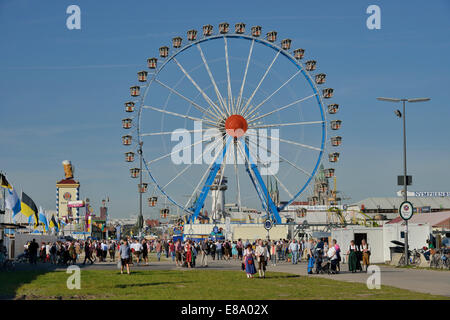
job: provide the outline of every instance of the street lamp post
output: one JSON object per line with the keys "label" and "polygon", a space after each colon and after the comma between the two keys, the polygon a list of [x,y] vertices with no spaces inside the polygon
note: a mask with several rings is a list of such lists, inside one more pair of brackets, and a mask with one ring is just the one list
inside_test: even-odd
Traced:
{"label": "street lamp post", "polygon": [[[402,102],[403,108],[403,115],[397,109],[395,113],[398,117],[403,117],[403,161],[404,167],[403,184],[403,195],[404,201],[407,201],[407,172],[406,149],[406,107],[405,105],[407,101],[412,103],[419,102],[425,102],[431,100],[430,98],[420,98],[408,99],[404,98],[402,99],[396,98],[392,98],[378,97],[377,100],[382,101],[393,102],[397,103],[398,102]],[[405,247],[406,265],[409,265],[409,257],[408,234],[408,220],[405,220]]]}
{"label": "street lamp post", "polygon": [[139,195],[139,214],[137,223],[138,227],[139,236],[141,236],[142,228],[143,227],[142,223],[143,219],[142,208],[142,189],[141,191],[142,185],[142,174],[143,176],[142,168],[142,164],[143,160],[142,157],[143,157],[142,153],[142,149],[143,141],[139,142],[139,147],[138,152],[140,159],[140,182],[138,187]]}

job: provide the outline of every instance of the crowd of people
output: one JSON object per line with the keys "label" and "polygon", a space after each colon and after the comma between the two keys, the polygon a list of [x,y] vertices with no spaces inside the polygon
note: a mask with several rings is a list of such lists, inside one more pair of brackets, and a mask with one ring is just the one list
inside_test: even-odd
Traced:
{"label": "crowd of people", "polygon": [[164,256],[178,267],[192,268],[197,267],[208,267],[208,263],[215,260],[234,261],[239,261],[248,278],[252,278],[258,272],[260,277],[264,278],[268,263],[274,266],[280,263],[288,263],[297,264],[303,261],[308,263],[308,274],[328,272],[332,274],[340,271],[340,264],[345,259],[351,272],[361,271],[370,265],[370,248],[364,239],[359,246],[352,240],[344,252],[334,239],[330,245],[326,239],[292,240],[281,239],[277,240],[264,240],[260,239],[253,241],[239,239],[235,241],[206,239],[202,241],[185,240],[187,241],[133,239],[129,238],[121,241],[113,240],[88,240],[60,241],[38,244],[34,239],[25,245],[25,255],[31,264],[35,264],[38,260],[42,262],[61,265],[80,264],[99,262],[116,262],[116,255],[120,256],[117,261],[122,273],[126,270],[129,275],[131,265],[149,264],[149,253],[154,252],[158,262]]}

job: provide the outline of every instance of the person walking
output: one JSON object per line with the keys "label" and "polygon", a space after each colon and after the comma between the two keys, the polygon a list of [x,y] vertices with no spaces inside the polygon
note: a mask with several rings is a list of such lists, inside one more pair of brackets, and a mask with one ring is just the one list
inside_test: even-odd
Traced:
{"label": "person walking", "polygon": [[360,252],[362,252],[362,256],[363,266],[365,266],[365,271],[367,272],[368,267],[370,264],[370,248],[365,239],[362,239],[360,248]]}
{"label": "person walking", "polygon": [[208,267],[208,260],[209,248],[208,241],[206,238],[201,244],[200,249],[201,247],[201,255],[202,253],[201,260],[201,266],[204,267]]}
{"label": "person walking", "polygon": [[169,243],[169,252],[172,259],[172,262],[176,261],[175,260],[175,246],[172,240],[170,240]]}
{"label": "person walking", "polygon": [[131,254],[131,250],[127,240],[125,240],[120,246],[119,253],[120,259],[121,257],[121,274],[123,274],[124,266],[126,266],[127,272],[129,275],[130,273],[130,268],[129,266]]}
{"label": "person walking", "polygon": [[272,241],[272,243],[270,247],[270,259],[272,263],[272,266],[276,266],[277,258],[277,249],[276,242],[274,241]]}
{"label": "person walking", "polygon": [[244,255],[243,261],[245,268],[244,268],[247,275],[247,278],[253,278],[253,276],[256,272],[255,263],[255,257],[253,249],[251,244],[248,244],[244,252],[243,257]]}
{"label": "person walking", "polygon": [[209,245],[210,245],[210,253],[212,257],[213,260],[215,260],[216,254],[216,245],[212,240]]}
{"label": "person walking", "polygon": [[36,264],[37,257],[39,245],[38,244],[35,240],[34,238],[31,243],[30,243],[28,247],[29,257],[29,263],[32,264]]}
{"label": "person walking", "polygon": [[182,264],[182,248],[181,241],[182,240],[178,239],[175,246],[176,258],[176,264],[177,268],[179,265],[181,268]]}
{"label": "person walking", "polygon": [[165,252],[166,257],[168,260],[169,256],[169,244],[167,240],[164,240],[163,245]]}
{"label": "person walking", "polygon": [[294,239],[289,246],[289,252],[291,252],[292,256],[292,264],[297,264],[298,262],[299,246],[296,239]]}
{"label": "person walking", "polygon": [[85,254],[85,258],[83,264],[84,265],[88,259],[92,265],[94,262],[91,257],[91,245],[90,241],[85,241],[84,250]]}
{"label": "person walking", "polygon": [[358,260],[357,253],[356,253],[358,249],[353,240],[351,240],[349,248],[347,252],[348,256],[348,260],[349,270],[350,271],[354,274],[357,270],[357,262]]}
{"label": "person walking", "polygon": [[142,246],[142,254],[143,262],[147,265],[149,264],[148,255],[148,242],[144,239],[141,244]]}
{"label": "person walking", "polygon": [[337,242],[335,241],[337,240],[333,239],[333,245],[331,246],[330,247],[326,253],[328,258],[330,261],[331,269],[330,273],[332,274],[336,274],[337,272],[338,256],[337,251],[335,246]]}
{"label": "person walking", "polygon": [[236,241],[233,241],[231,245],[231,255],[233,259],[234,260],[236,261],[238,254]]}
{"label": "person walking", "polygon": [[115,262],[116,243],[115,241],[110,241],[109,244],[108,248],[109,250],[110,258],[112,262]]}
{"label": "person walking", "polygon": [[192,262],[192,246],[190,240],[187,240],[185,246],[186,260],[186,261],[188,268],[192,268],[191,264]]}
{"label": "person walking", "polygon": [[217,241],[215,245],[216,245],[216,252],[217,258],[218,260],[222,260],[223,251],[222,250],[223,247],[221,241]]}
{"label": "person walking", "polygon": [[243,251],[244,249],[242,240],[239,238],[237,243],[236,245],[238,260],[242,260],[243,256]]}
{"label": "person walking", "polygon": [[258,263],[258,267],[259,277],[265,278],[265,274],[267,262],[269,255],[267,247],[265,243],[260,239],[258,242],[255,252],[256,258]]}
{"label": "person walking", "polygon": [[157,240],[156,247],[155,251],[156,249],[157,260],[160,261],[162,252],[162,249],[163,247],[160,241],[161,240]]}

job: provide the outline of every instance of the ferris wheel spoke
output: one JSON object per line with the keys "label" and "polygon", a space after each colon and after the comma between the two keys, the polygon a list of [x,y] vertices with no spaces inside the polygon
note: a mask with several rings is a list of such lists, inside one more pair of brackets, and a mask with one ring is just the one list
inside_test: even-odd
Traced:
{"label": "ferris wheel spoke", "polygon": [[257,86],[248,100],[246,104],[242,110],[241,113],[245,114],[246,113],[249,106],[255,95],[259,89],[259,88],[263,82],[273,65],[277,59],[281,52],[281,51],[282,50],[278,51],[271,63],[266,70],[263,76]]}
{"label": "ferris wheel spoke", "polygon": [[213,121],[190,116],[186,115],[184,115],[170,111],[165,110],[151,106],[144,106],[141,108],[149,109],[163,113],[179,117],[195,121],[205,122],[211,124],[215,126],[217,124],[213,122]]}
{"label": "ferris wheel spoke", "polygon": [[214,78],[208,64],[203,52],[202,48],[201,48],[200,44],[197,44],[197,47],[199,51],[203,62],[208,74],[212,84],[213,84],[215,92],[219,102],[221,105],[223,110],[226,110],[226,106],[223,98],[218,88]]}
{"label": "ferris wheel spoke", "polygon": [[214,158],[210,165],[209,165],[207,169],[202,177],[194,190],[194,191],[186,203],[183,209],[184,210],[186,210],[189,204],[194,196],[197,192],[199,188],[203,181],[206,177],[210,171],[213,165],[216,161],[220,154],[222,153],[225,146],[222,146],[219,152],[218,151]]}
{"label": "ferris wheel spoke", "polygon": [[248,124],[268,116],[272,114],[280,111],[290,107],[299,103],[307,100],[317,95],[318,94],[314,94],[307,97],[300,99],[281,107],[267,113],[260,116],[251,118],[249,119]]}
{"label": "ferris wheel spoke", "polygon": [[203,139],[192,144],[188,146],[186,146],[179,150],[176,150],[164,155],[152,160],[148,161],[147,164],[149,165],[153,163],[166,158],[178,152],[188,149],[197,145],[204,142],[211,138],[208,137],[204,139]]}
{"label": "ferris wheel spoke", "polygon": [[[285,191],[290,197],[291,199],[294,198],[294,197],[281,181],[279,179],[276,174],[272,174],[277,181]],[[253,153],[251,149],[249,147],[249,152],[256,158],[254,159],[259,159],[257,160],[262,163],[264,162],[260,161],[259,157]],[[242,155],[243,153],[243,152],[240,145],[239,146],[241,153]],[[247,157],[246,158],[247,160]]]}
{"label": "ferris wheel spoke", "polygon": [[[166,135],[172,134],[173,132],[174,131],[169,131],[167,132],[160,132],[148,133],[144,133],[140,134],[141,137],[148,136]],[[186,130],[186,132],[190,133],[203,132],[207,130],[208,129],[202,129],[200,130]]]}
{"label": "ferris wheel spoke", "polygon": [[240,211],[242,206],[241,205],[240,187],[240,183],[239,179],[237,163],[237,139],[235,139],[234,142],[234,167],[236,179],[237,189],[237,195],[238,207],[238,211]]}
{"label": "ferris wheel spoke", "polygon": [[308,149],[314,150],[317,151],[323,151],[323,149],[308,145],[299,143],[294,141],[284,139],[271,136],[261,135],[249,133],[247,132],[248,135],[255,136],[263,138],[268,138],[272,140],[276,140],[282,142],[298,146]]}
{"label": "ferris wheel spoke", "polygon": [[303,121],[305,122],[286,123],[274,124],[266,125],[254,126],[250,126],[247,128],[252,129],[257,129],[275,127],[289,126],[300,125],[321,124],[325,122],[326,121]]}
{"label": "ferris wheel spoke", "polygon": [[207,116],[207,112],[212,119],[217,120],[220,118],[218,114],[217,113],[213,113],[209,110],[202,107],[190,99],[186,97],[174,89],[157,79],[153,80],[170,91],[177,95],[181,98],[193,105],[195,107],[206,116]]}
{"label": "ferris wheel spoke", "polygon": [[255,41],[256,40],[252,40],[251,46],[249,52],[243,78],[241,85],[239,94],[238,98],[236,102],[237,108],[237,114],[240,114],[242,105],[241,104],[243,92],[247,76],[248,69],[250,62],[254,45]]}
{"label": "ferris wheel spoke", "polygon": [[[195,163],[197,163],[198,160],[203,157],[203,156],[207,150],[207,148],[205,148],[201,154],[192,162],[188,165],[182,170],[173,178],[163,187],[162,188],[163,190],[167,187],[180,176],[185,172]],[[216,142],[213,147],[214,148],[219,144]],[[223,141],[218,141],[221,142]]]}
{"label": "ferris wheel spoke", "polygon": [[209,97],[199,86],[186,70],[183,67],[178,61],[176,58],[173,58],[173,59],[180,69],[191,82],[201,94],[205,100],[210,106],[212,108],[216,110],[220,114],[224,117],[226,117],[226,116],[223,112]]}
{"label": "ferris wheel spoke", "polygon": [[264,104],[274,95],[286,85],[300,73],[301,73],[302,70],[299,70],[293,75],[278,88],[271,94],[259,104],[244,116],[244,117],[248,118],[249,117],[255,112]]}
{"label": "ferris wheel spoke", "polygon": [[230,72],[229,63],[228,50],[228,46],[227,37],[224,37],[225,56],[226,60],[227,81],[228,95],[228,108],[230,112],[229,116],[230,115],[235,113],[234,110],[234,106],[233,102],[231,85]]}
{"label": "ferris wheel spoke", "polygon": [[256,146],[261,148],[276,155],[278,157],[289,164],[294,168],[298,170],[308,176],[308,178],[312,176],[312,174],[300,167],[299,167],[293,163],[289,160],[283,157],[274,151],[273,150],[269,151],[268,149],[261,145],[259,145],[250,140],[249,141],[249,142]]}

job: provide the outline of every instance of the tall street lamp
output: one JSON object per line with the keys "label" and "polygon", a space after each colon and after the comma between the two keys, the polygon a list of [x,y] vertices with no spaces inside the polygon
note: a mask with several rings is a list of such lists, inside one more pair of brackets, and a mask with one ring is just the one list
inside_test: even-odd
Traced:
{"label": "tall street lamp", "polygon": [[[406,150],[406,112],[405,103],[408,102],[412,103],[419,102],[425,102],[431,100],[430,98],[418,98],[410,99],[402,98],[404,99],[394,98],[379,97],[376,99],[380,101],[395,102],[395,103],[402,102],[403,104],[403,114],[398,110],[395,111],[395,114],[399,117],[403,117],[403,154],[404,170],[403,181],[404,187],[403,191],[404,201],[407,201],[407,173]],[[409,265],[408,232],[408,220],[405,220],[405,248],[406,264]]]}

